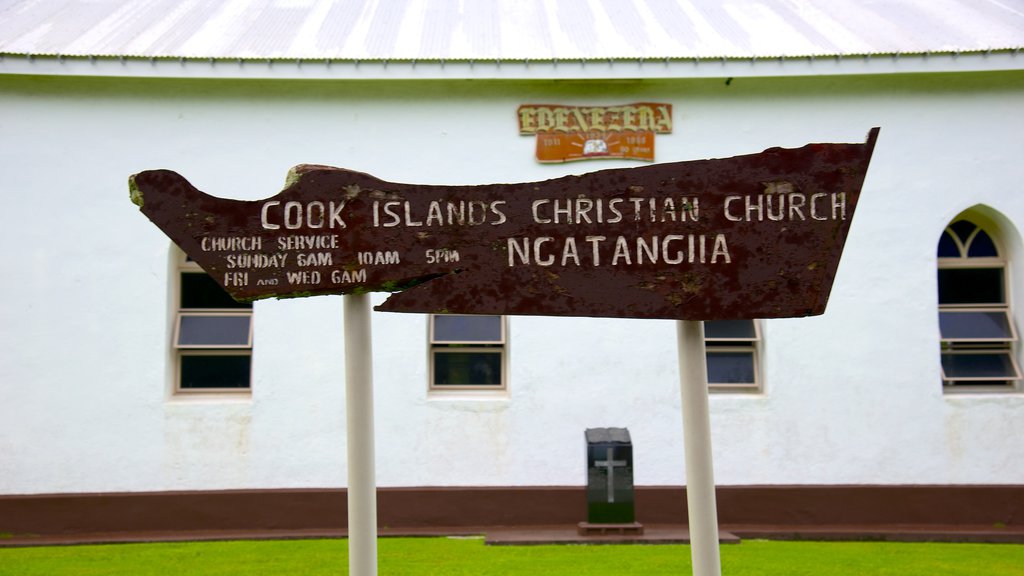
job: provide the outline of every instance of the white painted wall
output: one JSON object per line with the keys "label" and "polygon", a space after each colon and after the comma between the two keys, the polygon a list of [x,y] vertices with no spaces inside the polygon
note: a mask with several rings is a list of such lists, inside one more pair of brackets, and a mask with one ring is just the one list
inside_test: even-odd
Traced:
{"label": "white painted wall", "polygon": [[[1024,224],[1024,114],[1024,73],[1010,73],[775,79],[540,82],[286,82],[110,79],[0,76],[0,190],[6,267],[0,297],[0,494],[343,486],[346,478],[341,298],[329,297],[256,303],[253,395],[247,399],[181,399],[169,397],[171,244],[128,200],[127,176],[144,169],[172,168],[215,196],[257,199],[278,192],[289,166],[317,162],[363,171],[390,181],[448,184],[530,181],[636,163],[617,161],[540,166],[533,159],[534,139],[517,135],[514,110],[522,103],[608,104],[662,100],[675,106],[675,133],[657,138],[658,161],[720,157],[818,141],[860,142],[871,126],[883,127],[827,312],[823,317],[764,322],[764,394],[711,397],[717,480],[719,484],[1024,484],[1024,395],[944,396],[940,390],[934,253],[941,229],[959,211],[981,202]],[[425,316],[376,313],[374,319],[378,483],[382,486],[578,485],[583,483],[583,429],[598,426],[628,426],[634,439],[638,485],[679,485],[684,475],[673,322],[515,316],[510,321],[510,388],[504,399],[428,398]],[[1024,287],[1019,256],[1012,264],[1018,290]]]}

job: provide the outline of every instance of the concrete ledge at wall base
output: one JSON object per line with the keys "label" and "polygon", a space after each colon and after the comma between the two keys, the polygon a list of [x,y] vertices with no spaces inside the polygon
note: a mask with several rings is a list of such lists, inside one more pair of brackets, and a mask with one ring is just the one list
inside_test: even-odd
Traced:
{"label": "concrete ledge at wall base", "polygon": [[[259,490],[23,495],[0,496],[0,546],[66,543],[181,540],[344,537],[347,514],[346,492],[342,489],[269,489]],[[913,485],[791,486],[720,486],[717,490],[720,527],[742,538],[1024,542],[1024,485],[998,486]],[[485,534],[501,530],[524,530],[560,527],[573,531],[587,513],[584,486],[558,487],[447,487],[381,488],[378,492],[378,519],[381,536]],[[684,487],[640,487],[636,492],[637,520],[648,526],[659,525],[685,530],[687,513]]]}

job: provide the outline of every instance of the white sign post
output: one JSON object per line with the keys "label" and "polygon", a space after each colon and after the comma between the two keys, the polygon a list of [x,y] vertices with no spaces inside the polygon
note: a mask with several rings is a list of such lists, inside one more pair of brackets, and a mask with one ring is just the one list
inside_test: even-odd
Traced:
{"label": "white sign post", "polygon": [[677,321],[678,347],[686,475],[686,489],[692,562],[694,576],[721,576],[717,509],[713,471],[704,333],[703,321]]}
{"label": "white sign post", "polygon": [[377,513],[375,469],[374,413],[372,368],[371,315],[369,294],[344,295],[344,318],[348,476],[348,518],[349,574],[353,576],[377,576]]}

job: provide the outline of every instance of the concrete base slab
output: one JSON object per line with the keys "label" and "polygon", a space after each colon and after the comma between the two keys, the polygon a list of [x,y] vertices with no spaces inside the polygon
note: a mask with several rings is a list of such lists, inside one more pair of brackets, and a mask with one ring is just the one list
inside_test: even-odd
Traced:
{"label": "concrete base slab", "polygon": [[644,526],[637,522],[622,524],[597,524],[586,522],[580,522],[577,526],[578,533],[582,536],[589,536],[615,534],[624,535],[642,535],[644,532]]}
{"label": "concrete base slab", "polygon": [[[722,526],[719,539],[722,544],[739,543],[741,539],[825,541],[954,542],[1024,544],[1024,526],[974,525],[827,525],[805,526],[779,525],[733,525]],[[411,528],[381,527],[378,532],[381,537],[425,537],[480,538],[493,545],[540,544],[687,544],[690,536],[684,524],[645,524],[644,535],[579,535],[577,524],[560,525],[514,526],[442,526]],[[199,530],[45,534],[19,533],[0,534],[0,548],[34,546],[191,541],[346,538],[348,532],[343,529]]]}
{"label": "concrete base slab", "polygon": [[[502,527],[492,527],[486,530],[485,542],[489,545],[533,545],[556,544],[689,544],[689,532],[685,526],[677,525],[645,525],[642,533],[618,533],[608,532],[601,534],[580,534],[577,526],[568,525],[564,526]],[[740,539],[735,535],[726,531],[719,531],[720,544],[740,543]]]}

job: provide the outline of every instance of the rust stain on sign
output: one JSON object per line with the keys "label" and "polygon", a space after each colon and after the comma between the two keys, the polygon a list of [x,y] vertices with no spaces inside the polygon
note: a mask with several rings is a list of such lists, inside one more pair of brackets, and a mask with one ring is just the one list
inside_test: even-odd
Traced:
{"label": "rust stain on sign", "polygon": [[337,168],[303,165],[292,169],[285,190],[263,201],[238,201],[209,197],[172,170],[145,171],[130,177],[131,198],[145,214],[237,300],[376,291],[394,292],[378,310],[397,312],[585,316],[703,320],[808,316],[823,313],[878,133],[877,127],[863,144],[811,144],[795,149],[773,148],[757,154],[602,171],[539,182],[469,186],[432,186],[385,182],[367,174]]}

